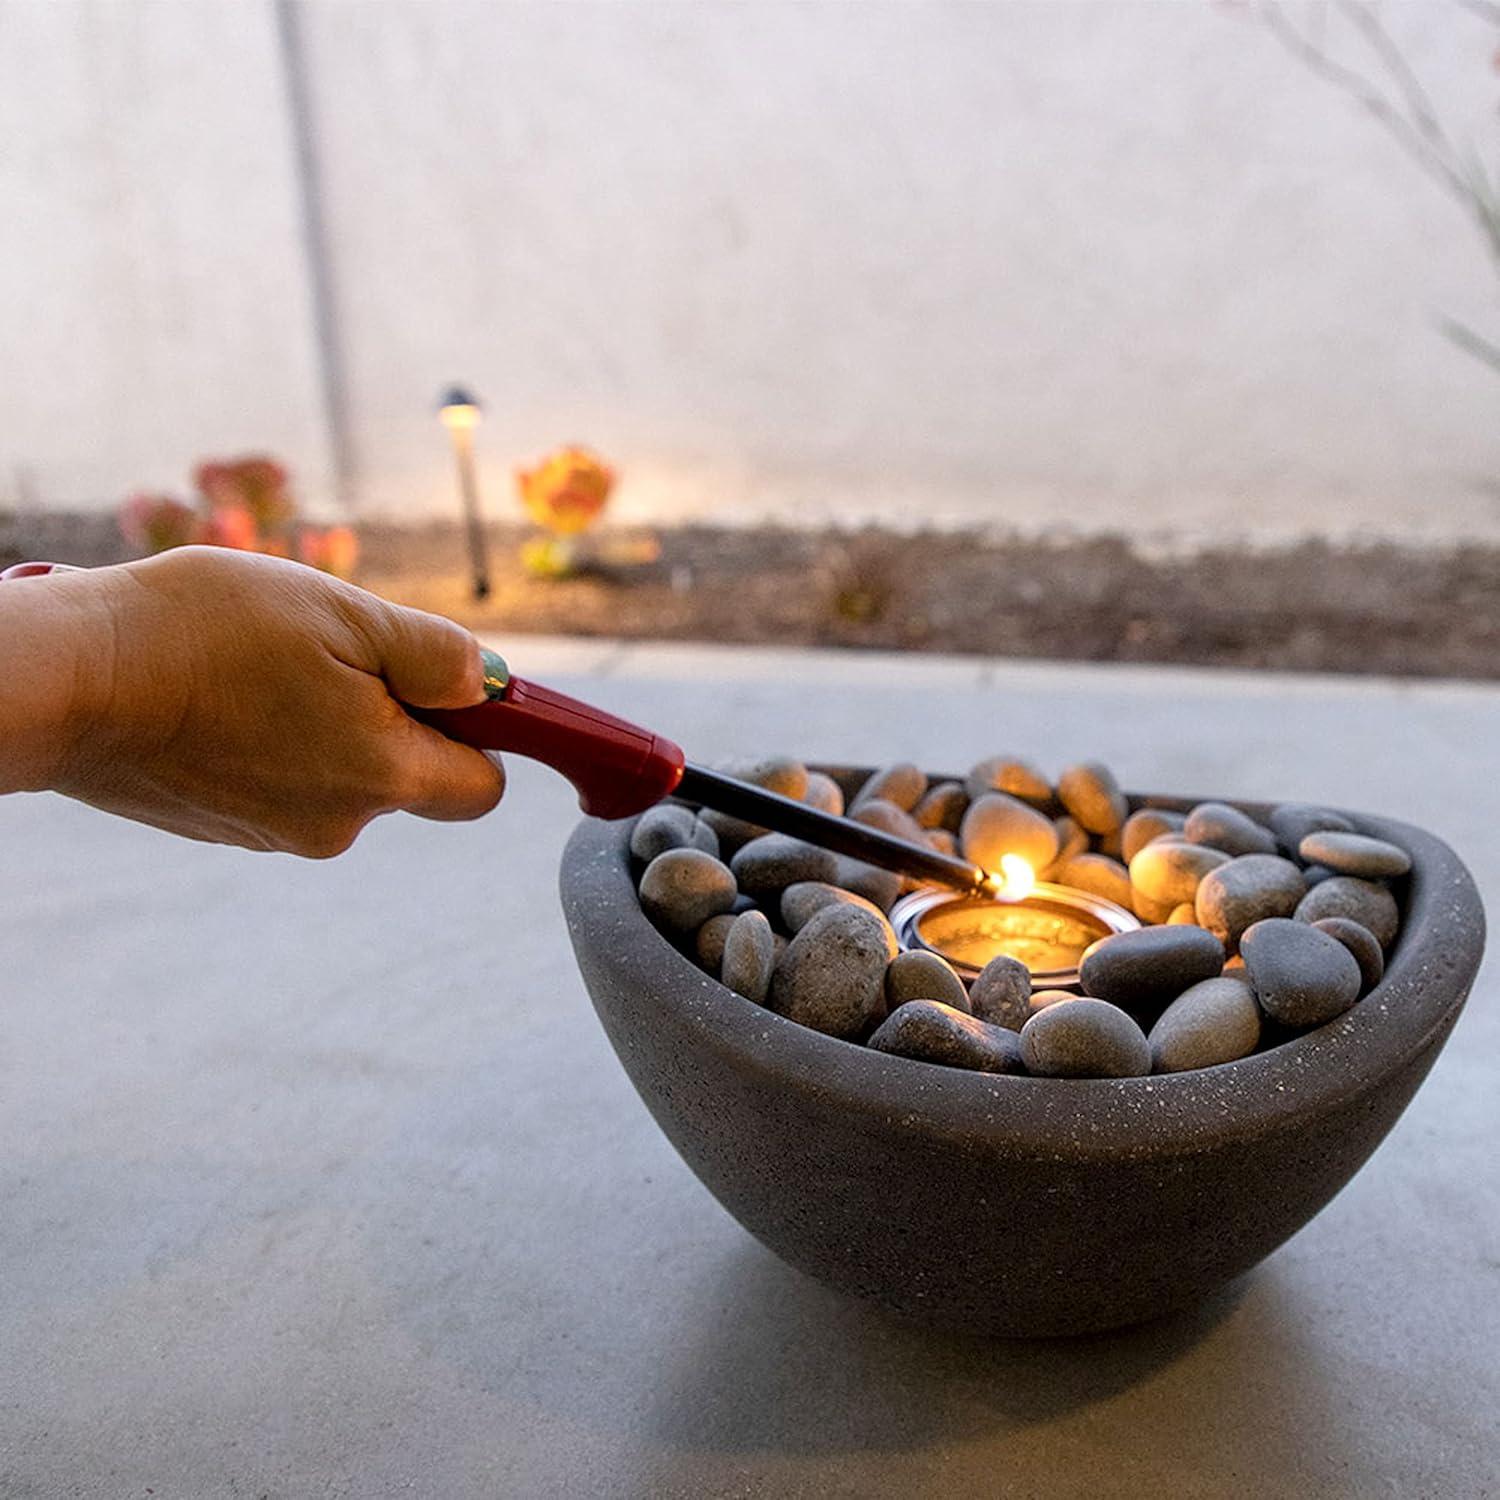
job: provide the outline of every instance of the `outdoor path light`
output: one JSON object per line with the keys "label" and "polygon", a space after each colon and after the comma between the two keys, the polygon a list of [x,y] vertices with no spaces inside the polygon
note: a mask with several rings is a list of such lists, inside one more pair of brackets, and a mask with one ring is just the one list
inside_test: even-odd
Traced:
{"label": "outdoor path light", "polygon": [[465,388],[453,385],[444,392],[439,403],[438,416],[450,434],[456,462],[471,568],[473,598],[482,601],[489,596],[491,587],[474,459],[474,431],[481,417],[481,408],[476,398]]}

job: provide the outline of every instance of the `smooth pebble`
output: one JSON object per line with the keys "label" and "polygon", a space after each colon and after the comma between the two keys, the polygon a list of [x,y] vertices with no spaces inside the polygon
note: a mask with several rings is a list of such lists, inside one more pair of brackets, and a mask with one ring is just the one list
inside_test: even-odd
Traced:
{"label": "smooth pebble", "polygon": [[971,1010],[967,992],[961,979],[951,966],[938,954],[922,950],[901,952],[891,960],[885,973],[885,991],[888,1008],[893,1011],[910,1000],[934,1000],[966,1013]]}
{"label": "smooth pebble", "polygon": [[899,947],[894,931],[883,911],[872,902],[854,892],[827,882],[797,882],[786,887],[780,897],[780,911],[783,922],[789,932],[795,935],[819,912],[831,905],[851,905],[866,911],[881,923],[890,956],[894,957]]}
{"label": "smooth pebble", "polygon": [[1030,1015],[1031,980],[1029,971],[1024,963],[1010,955],[999,955],[989,961],[972,982],[969,991],[969,1005],[974,1014],[987,1021],[1019,1032]]}
{"label": "smooth pebble", "polygon": [[887,912],[902,890],[903,880],[900,875],[846,856],[838,856],[834,884],[867,899],[883,912]]}
{"label": "smooth pebble", "polygon": [[748,762],[740,762],[731,769],[731,774],[742,780],[797,801],[802,801],[806,793],[810,774],[804,762],[788,757],[774,756]]}
{"label": "smooth pebble", "polygon": [[1020,1038],[1012,1031],[985,1022],[949,1005],[926,999],[909,1000],[887,1017],[870,1037],[868,1045],[876,1050],[922,1062],[989,1073],[1022,1074]]}
{"label": "smooth pebble", "polygon": [[720,857],[727,857],[754,838],[765,836],[769,830],[713,808],[703,808],[700,814],[701,822],[713,832],[720,846]]}
{"label": "smooth pebble", "polygon": [[698,849],[679,848],[660,853],[646,868],[641,879],[639,894],[642,907],[652,920],[680,934],[694,933],[708,918],[727,911],[735,901],[738,891],[734,875],[721,861]]}
{"label": "smooth pebble", "polygon": [[1220,974],[1226,955],[1222,944],[1213,934],[1195,925],[1154,926],[1108,936],[1085,949],[1080,966],[1080,985],[1086,995],[1109,1001],[1134,1013],[1154,1012],[1195,983]]}
{"label": "smooth pebble", "polygon": [[1306,803],[1284,803],[1274,807],[1267,820],[1284,853],[1295,857],[1303,839],[1310,833],[1322,830],[1354,831],[1351,822],[1340,813],[1328,808]]}
{"label": "smooth pebble", "polygon": [[[694,810],[677,804],[662,803],[650,808],[640,816],[632,831],[630,844],[631,854],[646,864],[661,854],[675,848],[700,847],[695,841],[696,831],[701,824]],[[718,846],[715,837],[714,847],[704,851],[717,856]],[[712,829],[704,830],[712,837]]]}
{"label": "smooth pebble", "polygon": [[915,807],[927,788],[927,776],[913,763],[902,762],[887,766],[875,772],[860,788],[855,799],[855,806],[872,798],[882,799],[909,813]]}
{"label": "smooth pebble", "polygon": [[754,897],[765,897],[778,893],[791,884],[809,881],[832,882],[837,873],[837,856],[831,851],[783,834],[773,833],[758,837],[742,846],[732,857],[730,867],[741,891]]}
{"label": "smooth pebble", "polygon": [[987,793],[971,803],[962,821],[960,832],[960,844],[965,856],[989,871],[999,871],[1002,858],[1006,853],[1020,855],[1036,870],[1044,869],[1055,860],[1058,847],[1058,834],[1052,820],[1016,798],[1005,793]]}
{"label": "smooth pebble", "polygon": [[1219,849],[1233,856],[1256,854],[1275,855],[1278,846],[1276,836],[1245,813],[1226,803],[1210,801],[1198,804],[1188,813],[1184,826],[1184,836],[1190,841]]}
{"label": "smooth pebble", "polygon": [[1129,871],[1119,861],[1102,854],[1084,853],[1055,868],[1052,878],[1055,883],[1081,890],[1108,900],[1129,910],[1131,906],[1133,892]]}
{"label": "smooth pebble", "polygon": [[1360,967],[1362,979],[1362,995],[1379,984],[1384,974],[1384,956],[1381,946],[1373,934],[1360,923],[1344,917],[1329,917],[1317,920],[1311,925],[1338,940],[1352,953]]}
{"label": "smooth pebble", "polygon": [[1132,885],[1131,909],[1143,922],[1149,925],[1167,924],[1170,920],[1172,912],[1177,910],[1179,906],[1192,903],[1180,903],[1156,901],[1146,896],[1139,887]]}
{"label": "smooth pebble", "polygon": [[1020,1035],[1021,1056],[1029,1073],[1045,1077],[1129,1077],[1146,1075],[1151,1069],[1151,1052],[1145,1033],[1125,1011],[1098,999],[1080,998],[1042,1008],[1027,1021]]}
{"label": "smooth pebble", "polygon": [[1239,855],[1207,873],[1198,886],[1195,901],[1196,921],[1220,939],[1230,953],[1236,951],[1242,933],[1256,922],[1271,917],[1290,917],[1306,892],[1306,883],[1297,865],[1275,854],[1258,853]]}
{"label": "smooth pebble", "polygon": [[1083,997],[1070,990],[1047,989],[1032,992],[1027,1003],[1027,1019],[1050,1006],[1075,1001]]}
{"label": "smooth pebble", "polygon": [[1326,867],[1338,874],[1373,879],[1397,877],[1408,873],[1411,867],[1410,855],[1403,849],[1386,841],[1354,833],[1326,830],[1309,834],[1300,842],[1299,851],[1303,859]]}
{"label": "smooth pebble", "polygon": [[991,792],[1002,792],[1029,802],[1044,804],[1051,803],[1053,794],[1051,785],[1043,773],[1030,762],[1016,757],[996,756],[979,761],[969,772],[964,786],[971,801]]}
{"label": "smooth pebble", "polygon": [[1174,837],[1155,840],[1139,850],[1129,864],[1129,872],[1134,890],[1153,903],[1165,905],[1168,909],[1195,899],[1199,882],[1211,870],[1228,862],[1231,856],[1220,850]]}
{"label": "smooth pebble", "polygon": [[1335,875],[1315,885],[1297,906],[1295,913],[1296,920],[1311,923],[1326,917],[1341,916],[1359,923],[1371,931],[1384,949],[1392,944],[1399,928],[1400,916],[1394,896],[1384,886],[1355,877]]}
{"label": "smooth pebble", "polygon": [[716,976],[721,972],[725,942],[728,932],[738,917],[732,913],[723,913],[707,919],[698,929],[695,941],[696,954],[702,967]]}
{"label": "smooth pebble", "polygon": [[1335,937],[1307,923],[1284,918],[1271,918],[1252,925],[1240,940],[1247,975],[1259,1005],[1267,1016],[1290,1027],[1309,1027],[1323,1024],[1348,1010],[1359,998],[1363,976],[1354,954]]}
{"label": "smooth pebble", "polygon": [[1069,767],[1058,779],[1056,793],[1064,808],[1086,832],[1098,835],[1110,834],[1121,828],[1129,814],[1128,804],[1109,768],[1098,762],[1089,762]]}
{"label": "smooth pebble", "polygon": [[1126,865],[1148,843],[1157,837],[1181,835],[1185,823],[1185,815],[1179,812],[1143,807],[1130,815],[1122,829],[1122,857]]}
{"label": "smooth pebble", "polygon": [[772,1010],[792,1020],[829,1035],[848,1039],[857,1038],[885,1015],[884,978],[889,956],[882,924],[868,912],[840,902],[817,913],[793,938],[775,968],[767,1002]]}
{"label": "smooth pebble", "polygon": [[871,798],[855,805],[848,815],[852,820],[877,829],[915,844],[925,844],[924,831],[910,813],[881,798]]}
{"label": "smooth pebble", "polygon": [[842,815],[845,810],[845,798],[842,789],[836,781],[825,773],[813,771],[809,772],[806,792],[801,800],[809,806],[836,816]]}
{"label": "smooth pebble", "polygon": [[1064,814],[1053,820],[1058,839],[1058,851],[1047,871],[1045,878],[1050,879],[1069,861],[1090,851],[1090,837],[1070,815]]}
{"label": "smooth pebble", "polygon": [[1240,978],[1219,977],[1207,979],[1189,988],[1165,1009],[1149,1033],[1153,1073],[1173,1073],[1228,1063],[1250,1055],[1259,1043],[1261,1032],[1261,1014],[1249,985]]}
{"label": "smooth pebble", "polygon": [[927,829],[942,829],[956,834],[969,801],[968,795],[961,783],[947,780],[931,787],[913,809],[913,816],[920,826]]}
{"label": "smooth pebble", "polygon": [[777,955],[775,939],[770,923],[762,911],[750,911],[736,917],[726,936],[721,964],[721,979],[725,986],[757,1004],[763,1004],[768,993]]}

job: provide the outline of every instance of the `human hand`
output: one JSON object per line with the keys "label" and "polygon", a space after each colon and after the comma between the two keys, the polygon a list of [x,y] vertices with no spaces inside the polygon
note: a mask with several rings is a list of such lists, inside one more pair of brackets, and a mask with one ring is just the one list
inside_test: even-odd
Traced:
{"label": "human hand", "polygon": [[71,652],[71,691],[41,783],[87,803],[195,839],[323,857],[343,852],[372,817],[396,809],[438,819],[476,818],[493,808],[505,788],[499,763],[420,724],[401,707],[461,708],[484,700],[479,649],[472,636],[452,621],[398,606],[294,562],[222,549],[191,547],[119,567],[74,572],[8,585],[12,608],[35,589],[46,641]]}

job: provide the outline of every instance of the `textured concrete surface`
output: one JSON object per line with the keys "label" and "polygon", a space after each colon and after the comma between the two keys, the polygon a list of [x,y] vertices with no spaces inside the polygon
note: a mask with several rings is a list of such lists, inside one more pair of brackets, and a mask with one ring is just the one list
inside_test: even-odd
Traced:
{"label": "textured concrete surface", "polygon": [[[326,866],[185,845],[46,796],[0,802],[0,945],[5,953],[0,1065],[0,1495],[30,1497],[606,1497],[1121,1496],[1492,1496],[1500,1460],[1500,1197],[1493,1168],[1498,1020],[1487,973],[1446,1054],[1403,1121],[1348,1191],[1258,1272],[1199,1312],[1118,1336],[1053,1345],[984,1346],[910,1332],[806,1282],[748,1239],[681,1167],[631,1092],[597,1028],[570,961],[553,890],[556,859],[573,815],[567,789],[540,769],[516,764],[506,805],[484,824],[459,828],[390,819]],[[1088,752],[1110,758],[1129,783],[1240,795],[1326,797],[1424,822],[1460,848],[1488,894],[1500,892],[1500,793],[1493,776],[1500,698],[1495,689],[960,662],[507,641],[514,664],[673,732],[704,759],[756,744],[836,758],[885,754],[961,764],[991,749],[1020,750],[1053,767]]]}

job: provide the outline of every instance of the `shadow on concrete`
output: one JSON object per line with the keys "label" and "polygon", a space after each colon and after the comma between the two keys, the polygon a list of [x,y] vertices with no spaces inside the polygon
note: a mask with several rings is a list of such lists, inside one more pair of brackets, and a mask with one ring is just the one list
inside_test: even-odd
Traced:
{"label": "shadow on concrete", "polygon": [[795,1454],[844,1451],[907,1451],[1041,1422],[1116,1396],[1185,1355],[1236,1309],[1249,1279],[1243,1279],[1195,1307],[1131,1329],[1065,1340],[997,1340],[928,1331],[852,1301],[784,1265],[766,1249],[748,1240],[723,1264],[713,1316],[703,1320],[672,1367],[662,1370],[645,1424],[657,1443],[677,1449]]}

